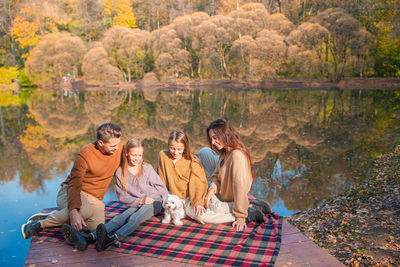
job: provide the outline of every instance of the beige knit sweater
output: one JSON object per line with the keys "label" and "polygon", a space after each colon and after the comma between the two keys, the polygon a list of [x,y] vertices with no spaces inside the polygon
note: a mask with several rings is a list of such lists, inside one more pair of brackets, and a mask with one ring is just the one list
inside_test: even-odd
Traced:
{"label": "beige knit sweater", "polygon": [[[229,202],[233,202],[233,213],[237,221],[244,222],[248,215],[248,210],[249,206],[248,195],[247,195],[251,188],[252,182],[252,176],[248,160],[244,153],[239,150],[233,150],[226,158],[220,157],[215,171],[211,178],[212,184],[211,182],[210,188],[214,188],[219,195],[222,201]],[[224,159],[222,166],[220,162]]]}

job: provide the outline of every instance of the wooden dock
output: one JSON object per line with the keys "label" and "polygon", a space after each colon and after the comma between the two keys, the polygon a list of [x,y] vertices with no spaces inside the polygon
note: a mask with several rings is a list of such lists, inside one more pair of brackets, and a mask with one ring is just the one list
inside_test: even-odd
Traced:
{"label": "wooden dock", "polygon": [[[31,244],[24,266],[34,267],[39,266],[94,266],[98,267],[103,266],[150,266],[167,267],[176,266],[180,267],[187,266],[193,266],[195,265],[163,260],[151,257],[120,253],[108,250],[98,253],[92,244],[86,251],[82,252],[75,250],[70,246],[58,243],[37,241],[37,238],[33,238]],[[328,267],[345,266],[326,251],[315,244],[284,219],[282,227],[282,239],[281,248],[275,264],[275,266],[281,267],[298,266],[315,266]]]}

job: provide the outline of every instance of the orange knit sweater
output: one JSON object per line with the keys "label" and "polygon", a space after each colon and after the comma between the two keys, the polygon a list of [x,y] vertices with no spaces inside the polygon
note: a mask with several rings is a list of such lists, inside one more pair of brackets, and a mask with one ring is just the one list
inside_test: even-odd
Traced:
{"label": "orange knit sweater", "polygon": [[95,144],[91,143],[82,148],[78,154],[70,174],[65,182],[68,184],[68,194],[67,192],[68,206],[68,210],[79,209],[81,206],[81,201],[80,192],[83,191],[88,193],[94,196],[100,200],[102,200],[112,179],[113,179],[115,172],[120,165],[122,148],[122,144],[119,145],[119,149],[111,155],[106,155],[97,149]]}
{"label": "orange knit sweater", "polygon": [[176,195],[182,199],[189,197],[192,207],[199,206],[204,207],[204,199],[207,192],[208,184],[205,172],[198,159],[194,158],[192,162],[184,158],[182,158],[174,164],[171,156],[167,150],[160,151],[159,155],[158,174],[170,192]]}

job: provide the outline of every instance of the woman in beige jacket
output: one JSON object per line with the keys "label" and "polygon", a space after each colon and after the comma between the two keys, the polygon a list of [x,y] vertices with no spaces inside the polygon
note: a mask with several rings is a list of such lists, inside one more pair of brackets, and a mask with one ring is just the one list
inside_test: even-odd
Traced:
{"label": "woman in beige jacket", "polygon": [[232,224],[236,231],[242,231],[247,229],[246,220],[248,216],[249,203],[248,196],[254,178],[253,169],[250,156],[248,151],[238,135],[227,121],[221,119],[217,119],[211,123],[207,130],[207,137],[211,148],[217,151],[219,155],[219,159],[214,172],[211,177],[211,182],[205,200],[206,208],[216,202],[219,202],[215,195],[218,193],[223,205],[233,213],[235,220]]}

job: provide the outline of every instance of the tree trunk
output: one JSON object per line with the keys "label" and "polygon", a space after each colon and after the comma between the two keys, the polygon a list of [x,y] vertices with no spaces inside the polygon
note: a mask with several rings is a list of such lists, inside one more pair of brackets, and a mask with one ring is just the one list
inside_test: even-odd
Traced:
{"label": "tree trunk", "polygon": [[0,104],[0,125],[1,131],[0,131],[2,139],[4,138],[5,134],[4,123],[2,110],[2,106]]}
{"label": "tree trunk", "polygon": [[326,41],[325,57],[325,66],[326,78],[330,79],[329,78],[329,46],[328,48],[329,44],[329,40]]}
{"label": "tree trunk", "polygon": [[198,68],[198,72],[199,80],[202,80],[201,71],[201,59],[199,56],[199,60],[198,65],[199,63]]}
{"label": "tree trunk", "polygon": [[232,78],[230,73],[229,72],[227,68],[226,61],[225,63],[224,49],[222,49],[221,54],[222,61],[223,65],[223,68],[225,72],[230,79]]}

